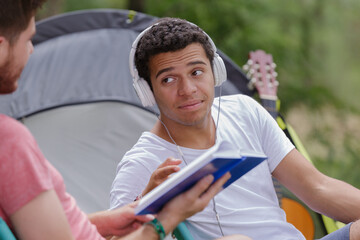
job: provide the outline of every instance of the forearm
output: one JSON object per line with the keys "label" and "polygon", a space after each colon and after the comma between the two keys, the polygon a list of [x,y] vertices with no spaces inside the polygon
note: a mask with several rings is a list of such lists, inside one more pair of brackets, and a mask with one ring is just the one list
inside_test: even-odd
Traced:
{"label": "forearm", "polygon": [[322,184],[320,188],[314,190],[312,199],[307,200],[309,206],[314,210],[325,215],[342,222],[346,223],[354,221],[360,219],[360,190],[342,181],[328,177],[326,179]]}
{"label": "forearm", "polygon": [[294,149],[283,159],[273,172],[273,176],[278,179],[281,183],[312,209],[317,212],[321,213],[335,219],[346,223],[356,220],[360,218],[360,191],[347,183],[331,178],[321,173],[295,149]]}

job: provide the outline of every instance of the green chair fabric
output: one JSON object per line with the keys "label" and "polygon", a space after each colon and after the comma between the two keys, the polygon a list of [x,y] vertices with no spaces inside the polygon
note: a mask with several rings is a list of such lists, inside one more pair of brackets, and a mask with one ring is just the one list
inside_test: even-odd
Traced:
{"label": "green chair fabric", "polygon": [[11,231],[8,226],[2,218],[0,218],[0,240],[16,240],[15,236],[14,235]]}
{"label": "green chair fabric", "polygon": [[184,222],[181,222],[173,232],[174,236],[175,234],[176,239],[181,240],[194,240],[194,239],[187,228]]}

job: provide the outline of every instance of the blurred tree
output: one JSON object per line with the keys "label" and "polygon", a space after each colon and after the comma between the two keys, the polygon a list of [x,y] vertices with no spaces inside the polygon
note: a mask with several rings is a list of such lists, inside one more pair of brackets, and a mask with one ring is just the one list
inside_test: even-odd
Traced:
{"label": "blurred tree", "polygon": [[128,9],[140,12],[144,12],[145,8],[145,0],[128,0],[128,5],[127,9]]}
{"label": "blurred tree", "polygon": [[128,1],[126,0],[65,0],[64,12],[65,11],[84,10],[84,9],[105,8],[114,8],[125,9],[127,5]]}
{"label": "blurred tree", "polygon": [[37,12],[36,19],[39,20],[62,13],[64,11],[63,7],[64,7],[65,0],[48,0],[43,6],[41,10]]}

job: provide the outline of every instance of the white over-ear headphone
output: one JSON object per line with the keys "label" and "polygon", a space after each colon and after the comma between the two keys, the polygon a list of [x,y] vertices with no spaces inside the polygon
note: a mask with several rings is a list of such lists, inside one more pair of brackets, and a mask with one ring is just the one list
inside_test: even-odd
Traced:
{"label": "white over-ear headphone", "polygon": [[[129,62],[130,72],[133,78],[133,85],[137,94],[141,101],[144,107],[156,105],[156,102],[152,91],[151,90],[149,85],[146,80],[140,77],[136,68],[135,63],[135,54],[137,47],[138,43],[144,34],[156,24],[155,24],[145,29],[145,30],[140,33],[134,41],[131,48],[129,56]],[[213,71],[215,83],[215,86],[219,86],[227,80],[227,75],[225,65],[223,59],[218,55],[216,47],[214,43],[210,37],[204,32],[203,33],[207,36],[212,47],[214,53],[213,66]],[[191,24],[196,26],[195,24],[188,22]]]}

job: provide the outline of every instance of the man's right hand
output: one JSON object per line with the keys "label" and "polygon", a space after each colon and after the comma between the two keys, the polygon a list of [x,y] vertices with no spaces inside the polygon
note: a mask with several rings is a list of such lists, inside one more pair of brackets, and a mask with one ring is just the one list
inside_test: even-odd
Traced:
{"label": "man's right hand", "polygon": [[176,159],[171,157],[169,158],[168,158],[161,164],[158,167],[152,174],[148,183],[146,187],[143,191],[142,194],[143,196],[159,185],[163,182],[170,177],[171,174],[176,172],[180,170],[180,168],[178,165],[182,162],[180,159]]}
{"label": "man's right hand", "polygon": [[164,207],[157,215],[157,219],[162,223],[166,233],[168,233],[178,225],[178,224],[194,214],[203,210],[208,204],[211,199],[221,190],[223,186],[226,182],[231,176],[229,172],[212,184],[214,178],[211,174],[203,178],[196,184],[190,189],[174,198],[168,203]]}

